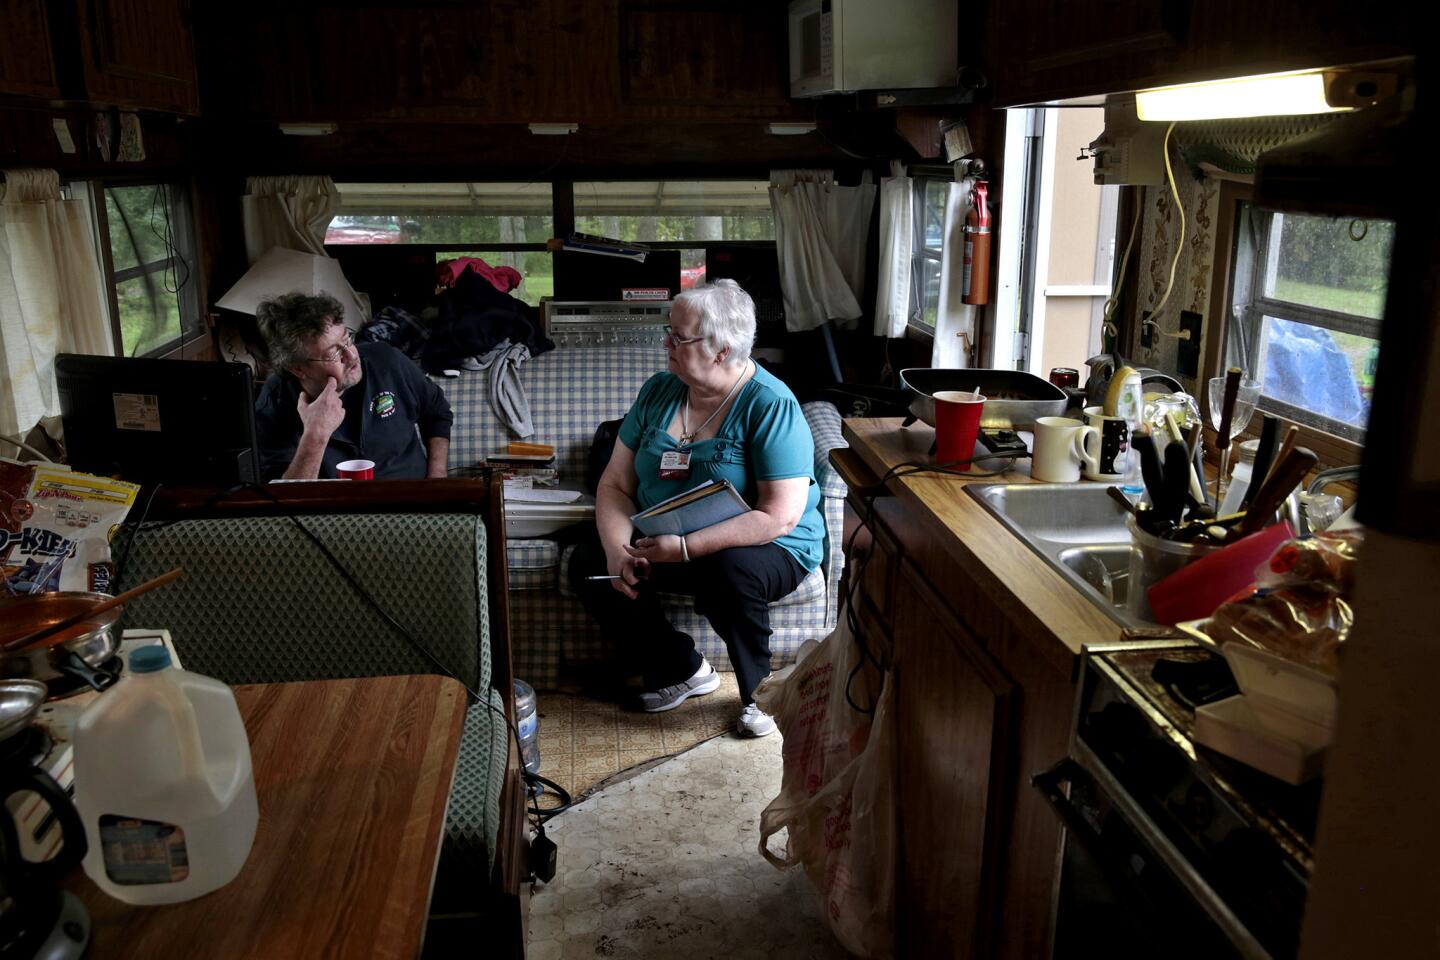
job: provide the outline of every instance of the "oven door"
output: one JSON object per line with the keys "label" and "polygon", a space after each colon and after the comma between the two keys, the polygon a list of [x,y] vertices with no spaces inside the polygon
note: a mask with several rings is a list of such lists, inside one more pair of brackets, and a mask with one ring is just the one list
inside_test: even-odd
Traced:
{"label": "oven door", "polygon": [[1102,954],[1110,960],[1126,958],[1267,958],[1271,957],[1218,896],[1083,743],[1077,743],[1074,756],[1031,778],[1061,819],[1065,834],[1053,922],[1053,957],[1058,960]]}

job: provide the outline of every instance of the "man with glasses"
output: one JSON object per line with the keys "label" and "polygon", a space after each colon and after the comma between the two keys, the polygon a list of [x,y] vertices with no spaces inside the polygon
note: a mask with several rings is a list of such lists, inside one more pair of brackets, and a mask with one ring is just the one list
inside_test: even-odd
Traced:
{"label": "man with glasses", "polygon": [[452,413],[443,392],[408,357],[384,343],[356,344],[343,323],[343,306],[331,296],[290,293],[260,303],[256,313],[259,329],[267,344],[273,372],[262,389],[256,405],[257,436],[264,480],[336,478],[336,464],[355,459],[374,461],[376,479],[412,479],[446,476]]}

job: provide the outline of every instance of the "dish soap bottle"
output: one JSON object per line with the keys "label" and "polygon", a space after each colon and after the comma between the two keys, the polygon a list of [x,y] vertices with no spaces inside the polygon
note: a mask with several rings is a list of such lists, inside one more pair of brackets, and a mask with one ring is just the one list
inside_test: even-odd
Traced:
{"label": "dish soap bottle", "polygon": [[207,894],[232,880],[246,861],[255,836],[258,814],[248,738],[231,690],[219,681],[173,667],[168,649],[159,645],[140,648],[129,656],[130,675],[98,698],[79,717],[74,735],[76,803],[90,844],[83,863],[86,874],[107,894],[132,905],[179,903]]}

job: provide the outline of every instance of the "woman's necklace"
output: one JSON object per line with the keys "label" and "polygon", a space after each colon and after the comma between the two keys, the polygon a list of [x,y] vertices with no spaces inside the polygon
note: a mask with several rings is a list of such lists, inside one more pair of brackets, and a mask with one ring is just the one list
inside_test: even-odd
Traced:
{"label": "woman's necklace", "polygon": [[690,406],[689,386],[681,413],[682,427],[682,433],[678,440],[678,445],[683,447],[691,445],[694,439],[725,406],[736,391],[748,371],[750,362],[748,359],[729,391],[708,417],[691,432],[688,423],[688,418]]}

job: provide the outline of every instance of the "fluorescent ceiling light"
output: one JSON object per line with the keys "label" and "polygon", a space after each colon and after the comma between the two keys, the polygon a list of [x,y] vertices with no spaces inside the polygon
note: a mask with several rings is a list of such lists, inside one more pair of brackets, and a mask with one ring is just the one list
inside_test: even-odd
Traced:
{"label": "fluorescent ceiling light", "polygon": [[1256,76],[1139,91],[1135,95],[1137,117],[1145,121],[1179,121],[1328,113],[1350,110],[1350,106],[1332,106],[1327,98],[1325,74],[1319,72]]}
{"label": "fluorescent ceiling light", "polygon": [[578,132],[579,123],[530,123],[528,127],[530,132],[535,135],[566,135]]}
{"label": "fluorescent ceiling light", "polygon": [[317,136],[333,134],[337,132],[338,128],[337,123],[330,122],[326,123],[282,123],[278,125],[282,134],[298,136]]}
{"label": "fluorescent ceiling light", "polygon": [[816,124],[799,122],[779,122],[766,124],[766,132],[772,135],[802,135],[816,131]]}

